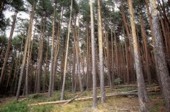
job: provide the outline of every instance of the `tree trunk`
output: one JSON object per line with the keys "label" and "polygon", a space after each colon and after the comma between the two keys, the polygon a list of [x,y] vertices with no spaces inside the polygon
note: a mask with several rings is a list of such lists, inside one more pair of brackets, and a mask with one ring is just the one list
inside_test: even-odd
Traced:
{"label": "tree trunk", "polygon": [[110,51],[110,43],[108,38],[109,38],[108,34],[106,32],[104,39],[105,37],[106,47],[106,58],[107,62],[105,63],[107,63],[107,67],[108,71],[107,70],[108,79],[111,91],[113,88],[113,87],[111,75],[111,64]]}
{"label": "tree trunk", "polygon": [[147,99],[146,92],[145,84],[144,80],[143,73],[141,65],[141,60],[139,56],[139,51],[137,39],[135,24],[134,16],[134,12],[132,4],[132,0],[128,0],[129,10],[131,16],[130,17],[130,21],[132,30],[133,46],[134,50],[135,66],[137,78],[138,92],[138,97],[139,101],[140,109],[141,112],[147,112],[148,110],[146,104]]}
{"label": "tree trunk", "polygon": [[150,0],[151,10],[152,14],[151,12],[152,19],[153,31],[152,31],[154,35],[154,48],[155,62],[157,63],[158,69],[160,74],[159,74],[162,85],[162,90],[166,105],[166,111],[169,112],[170,110],[170,78],[168,69],[167,64],[165,58],[165,54],[163,50],[163,43],[160,30],[158,15],[158,12],[156,2],[155,0]]}
{"label": "tree trunk", "polygon": [[95,63],[96,65],[95,60],[96,60],[95,57],[96,56],[95,53],[95,45],[94,30],[94,23],[93,8],[93,1],[91,0],[89,1],[90,5],[90,11],[91,25],[91,44],[92,48],[91,46],[92,58],[92,69],[93,83],[93,107],[96,108],[97,104],[97,96],[96,81],[96,68]]}
{"label": "tree trunk", "polygon": [[41,24],[41,29],[40,40],[39,44],[38,57],[37,73],[37,77],[36,84],[37,82],[36,87],[36,93],[39,93],[40,91],[40,83],[41,77],[40,77],[42,73],[42,65],[43,53],[44,39],[45,25],[45,21],[44,17],[42,17]]}
{"label": "tree trunk", "polygon": [[16,18],[17,20],[17,12],[15,12],[15,14],[13,16],[13,20],[11,28],[10,35],[8,39],[8,44],[7,49],[5,55],[3,66],[1,72],[0,81],[0,85],[2,83],[4,75],[5,68],[8,60],[9,54],[11,48],[12,42],[13,33],[15,28]]}
{"label": "tree trunk", "polygon": [[64,61],[64,65],[63,76],[63,80],[61,94],[60,100],[63,100],[64,98],[64,93],[65,85],[66,75],[67,61],[68,56],[67,58],[68,55],[68,51],[69,43],[70,36],[71,24],[72,16],[73,4],[73,0],[71,0],[70,11],[70,17],[68,27],[67,41],[66,44],[66,52]]}
{"label": "tree trunk", "polygon": [[147,36],[145,30],[144,23],[142,17],[140,19],[141,23],[141,27],[142,37],[144,45],[144,49],[145,59],[146,63],[145,61],[146,65],[146,67],[145,67],[147,75],[147,79],[150,85],[151,83],[151,76],[149,62],[149,54],[147,45],[147,41],[146,36]]}
{"label": "tree trunk", "polygon": [[54,81],[53,76],[54,74],[53,73],[54,59],[54,45],[55,31],[55,25],[56,19],[55,21],[56,17],[56,13],[55,8],[56,8],[56,4],[52,7],[54,7],[53,18],[52,22],[53,20],[52,25],[52,39],[51,52],[51,60],[50,65],[51,63],[50,71],[49,84],[48,92],[48,96],[51,97],[52,95],[53,89],[52,84],[53,86],[53,79]]}
{"label": "tree trunk", "polygon": [[[76,25],[74,29],[75,29],[74,33],[75,31],[75,37],[74,35],[75,43],[76,56],[77,66],[77,73],[79,81],[79,86],[82,93],[83,90],[82,81],[80,73],[80,55],[79,42],[78,37],[79,39],[79,25],[77,28]],[[77,22],[76,20],[77,24],[79,21],[79,17],[77,17]]]}
{"label": "tree trunk", "polygon": [[34,6],[33,4],[32,9],[30,16],[30,21],[28,30],[28,34],[25,45],[23,57],[21,67],[19,78],[17,91],[16,96],[16,100],[18,100],[20,92],[22,80],[25,66],[27,55],[28,45],[31,39],[32,33],[33,20],[34,14]]}
{"label": "tree trunk", "polygon": [[28,55],[27,53],[28,57],[27,55],[26,66],[26,71],[25,84],[25,95],[28,96],[28,91],[29,87],[28,89],[29,84],[28,86],[28,80],[30,79],[28,79],[30,71],[31,55],[32,53],[33,40],[32,36],[33,38],[32,34],[31,37],[29,38],[31,38],[29,43],[28,46]]}
{"label": "tree trunk", "polygon": [[101,3],[102,1],[101,0],[97,0],[98,8],[97,7],[98,17],[98,38],[99,52],[99,61],[100,75],[100,81],[101,95],[101,102],[104,103],[106,98],[105,95],[105,90],[104,83],[105,85],[104,80],[104,74],[103,59],[103,36],[102,31],[103,33],[102,28],[102,24],[101,9]]}
{"label": "tree trunk", "polygon": [[[111,76],[113,82],[115,78],[114,62],[115,62],[114,59],[114,45],[113,38],[112,27],[111,29],[111,74],[112,78]],[[114,87],[114,82],[113,85]]]}

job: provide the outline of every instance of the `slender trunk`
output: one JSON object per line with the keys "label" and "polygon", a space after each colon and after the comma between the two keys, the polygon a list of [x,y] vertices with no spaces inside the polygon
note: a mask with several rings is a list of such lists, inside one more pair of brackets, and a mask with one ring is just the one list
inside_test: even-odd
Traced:
{"label": "slender trunk", "polygon": [[28,45],[30,41],[32,34],[32,27],[33,23],[34,11],[34,6],[33,4],[32,9],[30,16],[30,21],[28,30],[28,34],[25,45],[23,57],[21,67],[19,78],[17,91],[16,96],[16,100],[18,100],[20,92],[22,80],[25,66],[27,55]]}
{"label": "slender trunk", "polygon": [[[129,84],[130,82],[130,78],[129,71],[130,73],[129,68],[129,51],[127,43],[128,45],[128,40],[129,39],[125,38],[125,56],[126,64],[125,62],[126,74],[126,83]],[[123,29],[124,37],[126,34],[125,33],[125,29]]]}
{"label": "slender trunk", "polygon": [[70,11],[70,17],[68,27],[67,41],[66,44],[66,52],[64,61],[64,65],[63,76],[63,80],[61,94],[60,100],[63,100],[64,98],[65,82],[66,78],[66,74],[67,62],[68,51],[69,43],[70,36],[71,26],[72,14],[73,4],[73,0],[71,0]]}
{"label": "slender trunk", "polygon": [[[28,96],[28,91],[29,87],[28,89],[29,84],[28,86],[28,80],[30,79],[28,79],[30,71],[30,69],[31,57],[33,42],[32,43],[33,39],[32,39],[31,39],[28,45],[28,55],[27,53],[28,56],[26,62],[26,71],[25,84],[25,95]],[[32,38],[32,36],[30,37]]]}
{"label": "slender trunk", "polygon": [[106,46],[106,50],[107,58],[106,56],[107,60],[106,58],[107,62],[107,64],[108,72],[107,70],[108,77],[110,88],[112,91],[113,87],[111,75],[111,66],[110,61],[111,63],[110,56],[110,49],[109,38],[108,40],[109,37],[107,33],[105,34],[106,36],[105,35]]}
{"label": "slender trunk", "polygon": [[142,17],[140,18],[141,22],[141,28],[142,36],[144,44],[144,50],[146,65],[146,67],[145,67],[147,75],[147,79],[150,85],[151,83],[151,76],[149,62],[149,57],[147,43],[146,34],[144,24]]}
{"label": "slender trunk", "polygon": [[56,14],[55,9],[56,5],[52,6],[54,7],[53,17],[52,28],[52,39],[51,52],[51,60],[50,65],[51,63],[50,70],[49,84],[48,92],[48,96],[51,97],[52,95],[53,89],[52,85],[54,84],[52,84],[54,79],[53,78],[53,74],[54,76],[53,72],[54,60],[54,45],[55,31],[55,25],[56,19],[55,21],[56,17],[56,16],[55,12]]}
{"label": "slender trunk", "polygon": [[[74,35],[75,39],[75,45],[76,53],[77,67],[77,73],[79,81],[79,85],[81,86],[79,86],[81,91],[83,91],[82,81],[81,77],[80,73],[81,75],[80,70],[80,54],[79,50],[80,52],[79,47],[79,39],[78,41],[79,35],[79,25],[78,28],[74,28],[76,29],[75,32],[75,37]],[[77,24],[79,21],[79,17],[77,17]],[[77,32],[76,33],[76,31],[77,31]]]}
{"label": "slender trunk", "polygon": [[38,58],[37,73],[37,77],[36,84],[37,82],[36,87],[36,93],[39,93],[40,91],[40,81],[41,83],[40,79],[41,81],[42,67],[43,53],[44,39],[45,26],[45,22],[44,17],[42,17],[41,24],[41,32],[39,45]]}
{"label": "slender trunk", "polygon": [[75,70],[76,72],[75,68],[76,70],[75,64],[76,66],[76,55],[74,47],[75,48],[74,46],[73,48],[73,64],[72,77],[72,92],[73,92],[77,91],[75,89],[75,82],[76,84],[75,79]]}
{"label": "slender trunk", "polygon": [[4,75],[6,65],[8,60],[9,54],[12,44],[12,40],[13,34],[15,27],[15,25],[17,17],[17,13],[16,11],[13,17],[13,20],[11,28],[10,35],[8,39],[8,44],[7,49],[5,55],[3,66],[1,72],[0,81],[0,85],[2,83]]}
{"label": "slender trunk", "polygon": [[128,0],[129,10],[131,17],[130,15],[130,20],[132,31],[133,43],[134,53],[136,73],[137,77],[138,93],[138,97],[139,101],[140,109],[141,112],[147,112],[148,110],[146,104],[147,99],[146,92],[145,84],[143,74],[141,63],[141,60],[139,56],[139,51],[137,39],[135,24],[134,16],[134,12],[132,4],[132,0]]}
{"label": "slender trunk", "polygon": [[102,1],[101,0],[97,0],[98,8],[97,7],[98,17],[98,38],[99,52],[99,61],[100,75],[100,81],[101,95],[101,102],[104,103],[106,98],[105,95],[105,90],[104,83],[105,85],[104,80],[104,75],[103,60],[103,39],[102,28],[102,24],[101,9],[101,3]]}
{"label": "slender trunk", "polygon": [[96,81],[96,68],[95,63],[96,65],[95,60],[96,60],[95,57],[95,45],[94,30],[94,23],[93,8],[93,4],[92,0],[88,1],[90,2],[90,11],[91,25],[91,44],[92,48],[91,46],[92,58],[92,69],[93,83],[93,107],[96,108],[97,104],[97,96]]}
{"label": "slender trunk", "polygon": [[115,69],[116,76],[120,75],[118,73],[119,67],[118,69],[119,65],[118,67],[119,63],[118,58],[118,49],[116,35],[114,30],[114,34],[115,48],[115,66],[116,64]]}
{"label": "slender trunk", "polygon": [[[112,28],[111,31],[111,72],[112,80],[113,82],[115,78],[114,73],[115,72],[114,69],[114,46],[113,37]],[[114,87],[114,82],[113,85]]]}
{"label": "slender trunk", "polygon": [[91,75],[92,68],[91,63],[90,59],[91,61],[91,52],[90,51],[91,47],[91,43],[89,34],[90,30],[89,29],[89,25],[86,26],[87,32],[87,78],[86,79],[87,89],[91,88],[92,82],[91,78],[92,80],[92,73]]}

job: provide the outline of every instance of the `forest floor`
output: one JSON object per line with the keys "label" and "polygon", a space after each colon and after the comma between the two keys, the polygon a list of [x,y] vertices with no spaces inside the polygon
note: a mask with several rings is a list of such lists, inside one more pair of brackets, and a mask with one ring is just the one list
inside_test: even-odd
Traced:
{"label": "forest floor", "polygon": [[[138,100],[137,96],[131,95],[113,96],[107,97],[106,103],[102,104],[100,103],[100,99],[98,99],[98,104],[97,109],[92,109],[92,99],[79,101],[74,100],[71,102],[67,104],[62,104],[64,103],[58,104],[51,104],[37,105],[33,105],[42,102],[51,102],[58,101],[60,98],[60,92],[58,91],[54,92],[53,96],[49,98],[48,96],[47,98],[47,93],[43,94],[33,94],[28,96],[30,97],[26,98],[22,98],[17,102],[16,102],[14,97],[0,98],[0,112],[138,112],[139,108]],[[151,91],[149,92],[149,96],[150,102],[148,103],[149,111],[150,112],[164,112],[164,102],[160,94],[160,91]],[[136,90],[136,86],[131,86],[125,87],[127,86],[123,87],[117,87],[112,90],[108,88],[106,88],[106,95],[132,91]],[[75,97],[75,94],[80,94],[80,92],[75,93],[69,92],[71,91],[66,91],[65,94],[65,99],[70,99]],[[92,91],[88,90],[90,91],[84,91],[79,98],[84,98],[91,97],[92,95]],[[98,95],[100,95],[100,91],[98,88]]]}

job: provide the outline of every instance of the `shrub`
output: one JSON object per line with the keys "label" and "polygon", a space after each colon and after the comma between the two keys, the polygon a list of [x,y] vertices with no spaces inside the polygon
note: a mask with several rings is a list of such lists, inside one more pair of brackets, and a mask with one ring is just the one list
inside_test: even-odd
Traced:
{"label": "shrub", "polygon": [[121,78],[117,78],[114,80],[114,84],[117,85],[121,84],[122,83],[122,79]]}

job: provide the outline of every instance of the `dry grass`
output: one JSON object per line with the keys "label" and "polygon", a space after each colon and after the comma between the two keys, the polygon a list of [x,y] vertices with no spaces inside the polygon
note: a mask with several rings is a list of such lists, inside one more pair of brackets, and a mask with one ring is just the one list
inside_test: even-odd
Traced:
{"label": "dry grass", "polygon": [[[100,98],[98,101],[98,105],[96,109],[93,109],[92,106],[92,102],[91,100],[87,101],[74,101],[71,103],[65,105],[61,104],[53,105],[46,105],[38,106],[28,107],[28,112],[138,112],[139,108],[138,100],[137,97],[122,97],[118,96],[120,97],[109,97],[107,98],[106,103],[102,104],[100,102]],[[37,94],[31,95],[25,100],[21,101],[17,104],[15,103],[11,103],[14,99],[15,98],[10,98],[4,99],[4,101],[0,103],[0,107],[4,108],[2,107],[8,108],[8,106],[12,108],[16,105],[17,105],[19,109],[22,109],[24,105],[22,104],[29,104],[37,102],[50,101],[55,101],[59,100],[60,96],[60,92],[55,92],[51,98],[48,98],[46,94],[40,95],[35,95]],[[150,95],[151,102],[149,103],[148,104],[150,110],[148,111],[151,112],[163,112],[165,111],[163,99],[159,93],[154,94],[156,95]],[[106,92],[107,94],[111,93],[124,92],[133,90],[136,88],[132,87],[129,88],[125,87],[127,88],[120,88],[112,90],[111,90],[108,88],[107,87]],[[74,93],[67,91],[65,94],[65,98],[68,99],[69,99],[75,96],[75,93]],[[87,96],[91,96],[92,95],[92,91],[85,91],[81,97]],[[98,95],[100,94],[100,90],[98,88]],[[11,112],[13,111],[9,111],[7,112]],[[9,103],[10,105],[10,106],[8,105]],[[1,112],[1,108],[0,111]]]}
{"label": "dry grass", "polygon": [[99,99],[98,104],[98,105],[97,109],[92,109],[92,101],[75,102],[62,106],[55,105],[52,112],[117,112],[115,111],[120,112],[137,112],[138,110],[138,106],[137,99],[135,98],[119,97],[114,97],[107,99],[106,102],[107,103],[101,104]]}

